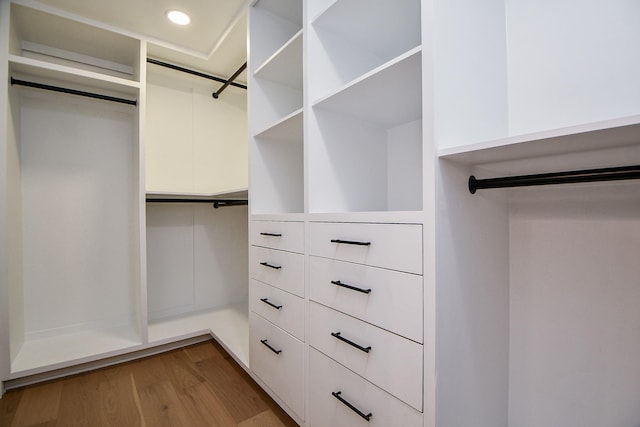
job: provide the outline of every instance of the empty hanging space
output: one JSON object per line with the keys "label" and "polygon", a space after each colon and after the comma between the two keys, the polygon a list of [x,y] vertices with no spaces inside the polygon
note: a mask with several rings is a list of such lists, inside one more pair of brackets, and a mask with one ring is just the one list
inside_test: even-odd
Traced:
{"label": "empty hanging space", "polygon": [[[517,147],[501,147],[441,157],[439,171],[437,319],[438,409],[443,424],[490,426],[501,425],[529,427],[632,425],[640,419],[640,367],[640,316],[637,309],[640,299],[640,269],[637,255],[640,250],[640,183],[638,179],[574,183],[562,183],[516,188],[486,188],[471,194],[467,185],[470,175],[480,179],[640,165],[640,147],[636,132],[636,143],[591,151],[569,150],[560,155],[553,150],[570,147],[572,138],[552,140],[559,147],[545,151],[548,141],[532,141]],[[620,129],[608,130],[613,141]],[[586,141],[594,135],[582,135]],[[536,148],[540,156],[532,156]]]}
{"label": "empty hanging space", "polygon": [[[246,90],[229,86],[217,100],[210,95],[221,85],[208,79],[149,63],[147,67],[145,149],[146,181],[146,192],[158,195],[179,194],[186,195],[214,195],[246,190],[248,185],[247,98]],[[159,47],[151,45],[155,51]]]}
{"label": "empty hanging space", "polygon": [[122,350],[140,343],[140,331],[137,325],[139,288],[137,197],[136,186],[138,170],[137,140],[135,134],[138,113],[134,107],[98,100],[14,86],[10,91],[10,119],[8,160],[10,209],[8,213],[10,235],[10,314],[12,373],[27,373],[39,368]]}
{"label": "empty hanging space", "polygon": [[532,2],[517,0],[494,1],[491,6],[470,0],[437,0],[435,8],[436,42],[436,117],[438,145],[451,150],[473,144],[499,145],[505,143],[504,139],[557,130],[563,134],[576,132],[573,128],[590,127],[607,127],[609,122],[623,118],[640,114],[640,53],[635,42],[640,36],[640,6],[634,2],[617,0],[604,3],[573,0],[560,3],[551,1]]}
{"label": "empty hanging space", "polygon": [[158,344],[210,333],[240,362],[248,367],[248,333],[247,238],[247,206],[231,206],[214,208],[212,203],[177,202],[147,203],[147,250],[149,343]]}

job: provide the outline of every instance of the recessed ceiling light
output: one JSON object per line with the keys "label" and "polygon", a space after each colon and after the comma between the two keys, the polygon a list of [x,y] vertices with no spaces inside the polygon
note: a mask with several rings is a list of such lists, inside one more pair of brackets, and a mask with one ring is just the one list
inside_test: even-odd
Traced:
{"label": "recessed ceiling light", "polygon": [[181,11],[175,10],[169,10],[166,14],[169,20],[178,25],[188,25],[190,22],[190,17],[185,13]]}

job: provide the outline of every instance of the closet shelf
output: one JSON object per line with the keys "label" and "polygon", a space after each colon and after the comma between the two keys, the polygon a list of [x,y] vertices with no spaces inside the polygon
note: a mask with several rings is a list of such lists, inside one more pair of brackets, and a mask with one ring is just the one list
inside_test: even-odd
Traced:
{"label": "closet shelf", "polygon": [[34,77],[47,80],[43,83],[58,82],[66,82],[77,87],[93,88],[107,90],[129,95],[133,94],[137,95],[140,89],[140,83],[134,81],[99,73],[47,62],[15,55],[9,55],[9,72],[16,77],[20,77],[29,76],[29,78]]}
{"label": "closet shelf", "polygon": [[[534,158],[615,148],[619,147],[638,146],[638,153],[640,157],[640,115],[630,116],[529,134],[513,136],[459,147],[440,149],[438,153],[439,158],[450,160],[464,164],[487,164],[529,158]],[[627,163],[635,160],[628,159]],[[611,165],[603,164],[602,167]]]}
{"label": "closet shelf", "polygon": [[246,200],[248,197],[248,189],[244,188],[239,189],[233,189],[228,191],[213,193],[197,193],[175,192],[166,192],[146,191],[146,200],[161,199],[183,200],[188,199],[193,200],[214,201],[217,199],[229,199]]}
{"label": "closet shelf", "polygon": [[143,344],[136,330],[131,326],[125,326],[102,328],[93,328],[85,330],[36,339],[26,339],[12,363],[10,379],[41,373],[55,369],[59,369],[95,360],[99,357],[109,357],[127,352]]}
{"label": "closet shelf", "polygon": [[257,138],[293,142],[302,140],[303,130],[303,109],[301,108],[292,113],[254,135]]}
{"label": "closet shelf", "polygon": [[254,77],[279,83],[298,90],[302,90],[302,49],[303,31],[300,30],[276,52],[254,71]]}
{"label": "closet shelf", "polygon": [[422,114],[421,89],[421,47],[416,47],[358,78],[331,94],[316,101],[312,107],[324,109],[369,121],[388,127],[420,119]]}
{"label": "closet shelf", "polygon": [[231,305],[222,308],[175,317],[151,321],[148,328],[149,343],[154,345],[168,343],[176,341],[176,337],[183,339],[198,336],[205,334],[210,334],[230,353],[232,357],[247,370],[249,366],[249,336],[248,313],[246,303],[245,304]]}

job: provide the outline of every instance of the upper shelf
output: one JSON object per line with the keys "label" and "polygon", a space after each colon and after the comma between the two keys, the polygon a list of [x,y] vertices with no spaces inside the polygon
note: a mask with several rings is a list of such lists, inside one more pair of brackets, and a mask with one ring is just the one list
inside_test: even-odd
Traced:
{"label": "upper shelf", "polygon": [[[486,141],[466,146],[440,149],[437,154],[440,158],[470,165],[485,165],[520,161],[515,170],[519,172],[533,171],[542,172],[548,169],[554,170],[558,167],[598,167],[621,166],[640,161],[640,115],[631,116],[517,136]],[[599,156],[589,156],[588,160],[577,158],[581,153],[599,152]],[[555,156],[553,162],[549,160],[551,156]],[[574,160],[568,161],[570,155]],[[541,161],[532,161],[537,158]]]}
{"label": "upper shelf", "polygon": [[353,81],[329,95],[315,102],[313,108],[320,108],[347,115],[388,127],[420,119],[422,111],[421,82],[421,48],[417,47]]}
{"label": "upper shelf", "polygon": [[115,96],[119,94],[134,95],[138,94],[140,87],[139,82],[67,66],[51,63],[44,61],[13,55],[9,55],[9,71],[13,77],[37,78],[39,83],[64,82],[71,85],[75,88],[87,88],[110,91],[104,94]]}
{"label": "upper shelf", "polygon": [[140,40],[40,10],[12,3],[11,12],[10,53],[15,56],[40,60],[44,62],[61,65],[134,81],[140,81],[139,71]]}
{"label": "upper shelf", "polygon": [[286,43],[260,66],[254,73],[255,77],[265,79],[291,87],[295,89],[302,90],[302,45],[303,35],[301,29]]}

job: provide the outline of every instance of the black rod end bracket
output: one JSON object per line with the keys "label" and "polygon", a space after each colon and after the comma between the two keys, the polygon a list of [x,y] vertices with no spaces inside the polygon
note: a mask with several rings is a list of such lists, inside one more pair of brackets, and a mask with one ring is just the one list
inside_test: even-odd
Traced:
{"label": "black rod end bracket", "polygon": [[469,177],[468,184],[468,188],[471,194],[475,194],[477,189],[477,178],[476,180],[475,176],[472,175]]}

